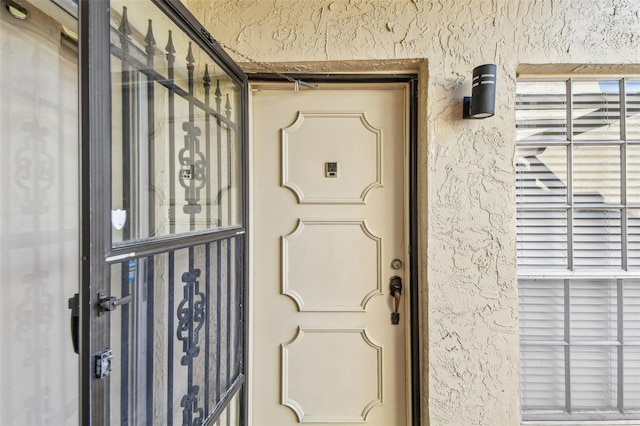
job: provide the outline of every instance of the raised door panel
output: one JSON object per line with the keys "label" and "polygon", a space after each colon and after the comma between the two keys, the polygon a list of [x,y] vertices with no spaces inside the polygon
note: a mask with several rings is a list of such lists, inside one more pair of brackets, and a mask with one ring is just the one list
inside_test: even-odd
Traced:
{"label": "raised door panel", "polygon": [[365,220],[347,220],[317,221],[301,219],[294,232],[282,238],[282,260],[283,292],[295,301],[300,311],[324,311],[328,312],[353,311],[365,311],[367,303],[372,297],[382,294],[381,259],[381,239],[373,234],[368,228]]}
{"label": "raised door panel", "polygon": [[282,402],[294,411],[300,422],[325,422],[329,423],[350,422],[365,422],[372,408],[383,403],[383,348],[368,335],[365,327],[321,327],[301,326],[293,340],[282,345]]}
{"label": "raised door panel", "polygon": [[[309,112],[299,111],[295,122],[290,126],[282,130],[282,172],[283,186],[294,192],[300,204],[364,204],[368,193],[373,189],[382,185],[381,153],[382,131],[369,122],[364,112]],[[327,163],[335,163],[336,170],[329,172],[327,168]]]}

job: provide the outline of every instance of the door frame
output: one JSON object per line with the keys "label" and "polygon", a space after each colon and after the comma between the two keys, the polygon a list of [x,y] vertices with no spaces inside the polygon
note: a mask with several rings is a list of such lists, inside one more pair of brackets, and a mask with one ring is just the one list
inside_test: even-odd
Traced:
{"label": "door frame", "polygon": [[[405,193],[405,204],[408,208],[405,218],[408,219],[409,269],[409,338],[407,342],[410,388],[408,413],[411,419],[411,426],[421,426],[421,356],[419,294],[419,270],[418,201],[418,139],[419,76],[417,72],[395,74],[348,74],[340,73],[318,74],[283,74],[277,73],[249,73],[249,90],[251,94],[252,84],[289,81],[302,81],[310,83],[347,83],[355,85],[369,83],[408,83],[408,133],[407,154],[404,158],[404,164],[408,169],[408,187]],[[253,317],[252,310],[255,303],[252,298],[253,290],[253,268],[250,268],[248,279],[249,294],[248,351],[252,355],[253,327]],[[253,173],[253,137],[250,129],[248,150],[250,175],[248,179],[248,190],[252,201],[253,189],[252,185]],[[250,357],[247,363],[249,387],[247,405],[249,409],[249,424],[252,424],[252,402],[253,390],[251,373],[253,365]],[[249,126],[253,129],[253,104],[249,94]],[[254,211],[253,204],[250,200],[249,223],[251,231]],[[253,253],[253,234],[249,235],[250,253]]]}

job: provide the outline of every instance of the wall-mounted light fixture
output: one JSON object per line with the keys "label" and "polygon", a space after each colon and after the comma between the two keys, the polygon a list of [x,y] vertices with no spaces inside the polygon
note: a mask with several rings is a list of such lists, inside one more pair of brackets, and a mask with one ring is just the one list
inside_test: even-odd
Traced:
{"label": "wall-mounted light fixture", "polygon": [[472,90],[472,97],[464,97],[463,106],[463,118],[468,119],[472,118],[476,119],[487,118],[493,116],[495,111],[496,72],[497,68],[495,64],[484,64],[473,69]]}
{"label": "wall-mounted light fixture", "polygon": [[30,15],[29,11],[26,6],[16,1],[12,0],[5,1],[5,6],[10,15],[19,20],[24,20],[28,19]]}

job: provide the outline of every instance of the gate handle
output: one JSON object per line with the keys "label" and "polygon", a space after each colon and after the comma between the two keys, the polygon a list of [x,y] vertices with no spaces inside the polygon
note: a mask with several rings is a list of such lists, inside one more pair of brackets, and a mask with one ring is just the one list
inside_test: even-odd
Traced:
{"label": "gate handle", "polygon": [[99,298],[98,302],[99,310],[98,314],[99,316],[106,312],[114,311],[118,307],[127,304],[131,302],[133,298],[133,294],[130,294],[121,298],[111,297],[107,297],[105,292],[99,292],[98,294]]}
{"label": "gate handle", "polygon": [[402,293],[402,279],[398,276],[393,276],[390,280],[390,296],[394,298],[394,312],[391,313],[391,324],[396,325],[399,323],[400,315],[398,312],[398,309],[400,301],[400,297]]}
{"label": "gate handle", "polygon": [[72,343],[75,354],[79,354],[79,306],[79,295],[77,292],[74,296],[68,299],[68,306],[71,311],[70,320],[70,327]]}

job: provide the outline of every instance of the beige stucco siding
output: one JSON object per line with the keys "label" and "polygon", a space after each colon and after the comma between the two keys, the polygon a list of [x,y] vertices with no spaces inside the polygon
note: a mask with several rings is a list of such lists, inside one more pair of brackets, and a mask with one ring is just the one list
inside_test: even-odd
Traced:
{"label": "beige stucco siding", "polygon": [[[422,211],[421,235],[425,237],[421,251],[423,272],[422,281],[423,336],[425,340],[423,382],[423,425],[515,425],[519,423],[515,199],[514,176],[514,98],[516,73],[520,64],[631,64],[640,60],[640,4],[635,0],[475,0],[410,1],[356,0],[317,1],[303,0],[211,1],[189,0],[188,6],[216,38],[258,62],[301,62],[371,60],[378,63],[404,59],[424,59],[426,68],[420,122],[423,133],[420,192]],[[497,116],[484,120],[461,120],[461,97],[469,96],[472,67],[486,63],[498,64]],[[623,72],[630,68],[614,67]]]}

